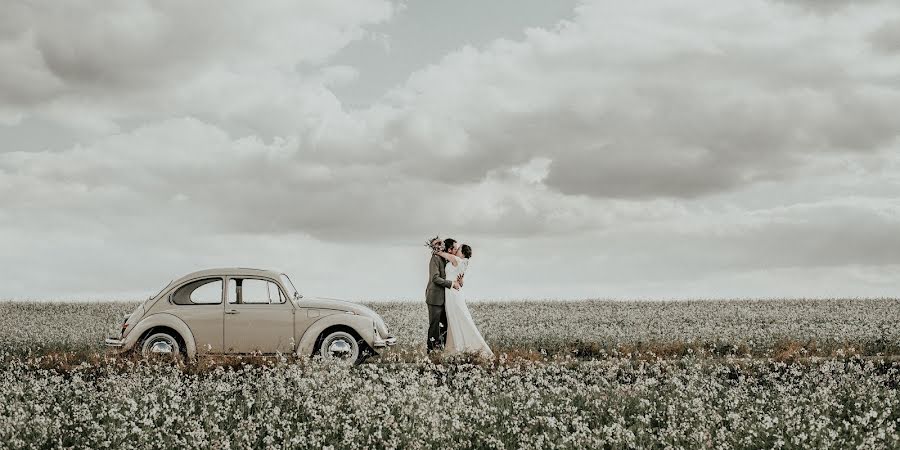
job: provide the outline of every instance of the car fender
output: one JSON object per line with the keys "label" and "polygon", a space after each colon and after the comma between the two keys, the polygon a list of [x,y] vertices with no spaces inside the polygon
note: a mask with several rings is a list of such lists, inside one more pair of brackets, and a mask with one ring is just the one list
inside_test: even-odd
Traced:
{"label": "car fender", "polygon": [[347,326],[351,328],[372,348],[374,348],[375,333],[374,322],[372,318],[363,315],[339,313],[324,316],[309,326],[300,339],[297,349],[297,356],[307,356],[312,355],[316,341],[320,334],[327,328],[337,325]]}
{"label": "car fender", "polygon": [[122,350],[132,350],[137,344],[137,340],[149,329],[156,327],[168,327],[179,333],[185,344],[187,356],[191,358],[195,357],[196,353],[196,348],[195,339],[190,329],[184,321],[174,315],[167,313],[156,313],[145,317],[132,329],[128,333],[124,340]]}

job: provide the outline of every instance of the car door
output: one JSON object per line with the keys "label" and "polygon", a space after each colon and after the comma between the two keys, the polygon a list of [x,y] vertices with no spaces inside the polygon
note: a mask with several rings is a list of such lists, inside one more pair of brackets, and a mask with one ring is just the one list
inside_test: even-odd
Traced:
{"label": "car door", "polygon": [[281,352],[290,354],[294,349],[294,307],[276,283],[267,279],[248,277],[230,277],[228,283],[224,316],[224,350],[229,353],[250,353],[254,352],[269,353]]}
{"label": "car door", "polygon": [[211,353],[221,353],[223,349],[223,292],[224,280],[220,277],[211,277],[191,281],[176,289],[168,299],[171,306],[166,311],[180,318],[188,327],[193,335],[198,354]]}

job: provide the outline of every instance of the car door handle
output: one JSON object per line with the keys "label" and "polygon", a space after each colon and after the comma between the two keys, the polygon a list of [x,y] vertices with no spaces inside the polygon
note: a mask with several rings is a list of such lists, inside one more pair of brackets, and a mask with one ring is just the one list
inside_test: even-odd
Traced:
{"label": "car door handle", "polygon": [[239,311],[234,309],[230,309],[232,310],[227,310],[226,309],[225,314],[239,314]]}

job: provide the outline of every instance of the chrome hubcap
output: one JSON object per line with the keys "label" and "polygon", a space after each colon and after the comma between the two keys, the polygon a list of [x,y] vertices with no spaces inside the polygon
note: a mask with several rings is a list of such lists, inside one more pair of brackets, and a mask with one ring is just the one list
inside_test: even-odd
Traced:
{"label": "chrome hubcap", "polygon": [[344,339],[338,338],[330,343],[328,347],[328,354],[332,357],[343,359],[349,357],[352,353],[352,345]]}
{"label": "chrome hubcap", "polygon": [[159,340],[152,343],[149,350],[151,353],[164,354],[169,354],[173,353],[174,347],[171,342],[166,341],[162,340]]}

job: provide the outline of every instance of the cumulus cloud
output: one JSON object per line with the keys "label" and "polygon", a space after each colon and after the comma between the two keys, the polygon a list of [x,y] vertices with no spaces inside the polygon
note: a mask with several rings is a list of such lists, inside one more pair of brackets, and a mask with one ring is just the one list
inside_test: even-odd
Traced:
{"label": "cumulus cloud", "polygon": [[586,199],[570,198],[537,185],[527,174],[539,169],[524,167],[513,170],[514,178],[500,174],[479,182],[457,185],[428,179],[427,173],[418,178],[400,177],[390,171],[389,163],[326,164],[306,158],[295,139],[276,139],[268,142],[253,136],[234,139],[218,127],[188,117],[151,124],[63,152],[12,152],[0,155],[0,177],[7,192],[14,193],[0,200],[6,210],[41,224],[56,223],[44,217],[47,209],[58,215],[104,217],[107,222],[140,215],[164,222],[176,217],[179,224],[220,232],[266,233],[305,233],[324,239],[347,240],[388,239],[400,236],[424,235],[441,228],[463,228],[475,233],[515,235],[580,230],[609,224],[617,216],[633,215],[638,208],[621,205],[597,212]]}
{"label": "cumulus cloud", "polygon": [[[478,179],[489,171],[543,157],[553,161],[545,184],[564,193],[617,198],[666,196],[693,197],[738,188],[754,182],[797,176],[812,156],[822,152],[881,152],[897,137],[900,127],[890,114],[900,108],[900,95],[884,72],[897,76],[900,67],[882,65],[881,56],[870,51],[865,35],[883,12],[878,8],[856,10],[830,19],[800,14],[772,2],[697,2],[686,5],[682,2],[657,2],[614,6],[603,1],[582,4],[573,23],[561,23],[557,30],[529,29],[525,41],[499,41],[482,50],[466,48],[445,57],[441,62],[412,75],[407,83],[389,95],[395,107],[387,121],[383,141],[417,156],[424,165],[431,162],[422,154],[458,165],[468,179]],[[422,171],[422,164],[410,163],[410,171]]]}
{"label": "cumulus cloud", "polygon": [[[227,2],[132,2],[99,7],[94,1],[16,3],[9,5],[7,19],[0,23],[0,55],[5,63],[0,71],[0,97],[7,108],[16,108],[28,114],[50,117],[63,124],[103,132],[116,131],[121,121],[190,114],[258,126],[266,120],[279,122],[286,115],[295,122],[304,114],[286,103],[300,104],[317,95],[319,84],[304,81],[316,77],[315,69],[350,42],[365,36],[364,26],[389,19],[395,7],[383,0],[360,0],[349,8],[325,1]],[[286,132],[287,126],[264,131]],[[262,113],[264,120],[252,121]]]}

